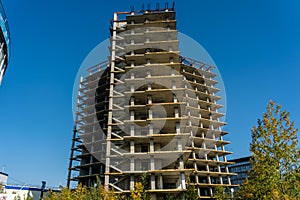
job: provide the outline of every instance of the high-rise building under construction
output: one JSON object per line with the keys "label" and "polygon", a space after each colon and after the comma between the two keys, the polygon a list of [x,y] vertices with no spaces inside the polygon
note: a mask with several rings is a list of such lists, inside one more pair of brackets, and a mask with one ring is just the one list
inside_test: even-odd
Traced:
{"label": "high-rise building under construction", "polygon": [[166,194],[182,196],[189,186],[193,185],[198,194],[202,198],[211,198],[214,194],[214,188],[218,186],[231,186],[230,178],[233,174],[228,171],[226,156],[232,153],[225,150],[225,145],[230,143],[223,140],[223,135],[228,134],[221,129],[226,124],[220,120],[225,115],[218,111],[223,106],[217,103],[221,98],[217,94],[219,90],[216,86],[217,82],[213,67],[202,62],[181,55],[178,48],[178,33],[176,25],[174,6],[162,9],[122,12],[116,12],[111,22],[110,53],[109,60],[89,68],[89,74],[81,78],[79,88],[75,123],[68,178],[68,186],[72,180],[88,186],[96,182],[97,177],[106,188],[113,188],[115,192],[129,193],[143,176],[147,178],[147,191],[153,199],[163,199]]}

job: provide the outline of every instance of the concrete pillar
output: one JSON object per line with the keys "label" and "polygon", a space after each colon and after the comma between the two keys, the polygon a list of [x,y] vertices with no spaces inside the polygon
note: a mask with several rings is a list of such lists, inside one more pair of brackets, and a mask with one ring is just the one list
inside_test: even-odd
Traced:
{"label": "concrete pillar", "polygon": [[148,104],[152,104],[152,96],[150,95],[147,96],[148,102]]}
{"label": "concrete pillar", "polygon": [[228,181],[228,184],[231,185],[231,181],[230,176],[227,177]]}
{"label": "concrete pillar", "polygon": [[150,153],[153,153],[154,151],[154,142],[152,138],[150,141]]}
{"label": "concrete pillar", "polygon": [[134,125],[131,125],[130,128],[130,135],[133,136],[135,135],[135,129]]}
{"label": "concrete pillar", "polygon": [[184,169],[184,165],[182,155],[179,159],[179,169]]}
{"label": "concrete pillar", "polygon": [[151,174],[151,182],[150,180],[151,184],[151,190],[155,190],[155,182],[156,184],[155,179],[155,175],[153,174]]}
{"label": "concrete pillar", "polygon": [[[171,68],[171,76],[174,76],[175,74],[175,69],[173,68]],[[170,50],[170,46],[169,49],[169,51],[171,51],[173,50]]]}
{"label": "concrete pillar", "polygon": [[175,108],[174,110],[175,114],[175,118],[178,118],[179,116],[179,112],[178,108]]}
{"label": "concrete pillar", "polygon": [[163,189],[163,178],[161,174],[158,176],[158,189]]}
{"label": "concrete pillar", "polygon": [[174,93],[173,95],[173,102],[176,103],[177,103],[178,100],[177,99],[176,95]]}
{"label": "concrete pillar", "polygon": [[130,153],[134,153],[135,151],[134,141],[130,141]]}
{"label": "concrete pillar", "polygon": [[210,196],[212,197],[213,196],[213,192],[211,186],[209,189]]}
{"label": "concrete pillar", "polygon": [[130,175],[130,190],[134,190],[134,183],[135,185],[134,179],[134,175]]}
{"label": "concrete pillar", "polygon": [[178,151],[181,151],[182,149],[182,142],[180,137],[177,141],[177,147]]}
{"label": "concrete pillar", "polygon": [[148,115],[149,119],[151,119],[153,118],[153,110],[150,108],[148,112],[149,117]]}
{"label": "concrete pillar", "polygon": [[208,184],[211,184],[211,180],[210,176],[207,176],[208,182]]}
{"label": "concrete pillar", "polygon": [[174,81],[172,81],[172,89],[176,89],[176,82]]}
{"label": "concrete pillar", "polygon": [[133,121],[135,120],[134,113],[134,111],[130,111],[130,120]]}
{"label": "concrete pillar", "polygon": [[186,189],[186,184],[185,175],[182,171],[180,174],[181,180],[181,185],[182,189]]}
{"label": "concrete pillar", "polygon": [[149,124],[149,135],[153,135],[154,134],[153,131],[153,124]]}
{"label": "concrete pillar", "polygon": [[176,134],[180,134],[180,125],[177,121],[175,127],[176,125],[175,129],[176,127]]}

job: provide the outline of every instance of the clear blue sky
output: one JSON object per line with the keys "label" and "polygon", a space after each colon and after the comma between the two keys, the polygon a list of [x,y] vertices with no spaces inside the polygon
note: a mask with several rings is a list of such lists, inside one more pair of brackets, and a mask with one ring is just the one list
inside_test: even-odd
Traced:
{"label": "clear blue sky", "polygon": [[[0,166],[5,165],[7,173],[13,178],[28,184],[40,185],[40,180],[46,180],[49,185],[55,186],[65,183],[69,158],[73,123],[72,114],[72,89],[77,70],[85,57],[94,47],[109,36],[109,21],[114,11],[126,11],[130,9],[130,5],[135,5],[136,10],[141,7],[142,1],[128,1],[120,0],[106,1],[92,0],[83,2],[78,0],[58,1],[22,0],[3,0],[9,22],[11,33],[11,58],[6,76],[0,89],[0,131],[1,135],[0,158]],[[298,0],[281,1],[271,0],[262,1],[258,0],[219,0],[203,1],[195,0],[193,1],[176,1],[178,28],[182,32],[198,41],[210,54],[218,66],[223,78],[227,93],[227,119],[228,125],[224,128],[231,133],[225,138],[233,143],[226,148],[236,153],[231,158],[249,155],[250,130],[265,109],[270,98],[284,106],[291,114],[292,119],[296,121],[296,126],[300,127],[300,108],[299,104],[300,96],[300,14],[299,10],[300,4]],[[18,182],[10,178],[10,182]],[[152,1],[153,7],[157,1]]]}

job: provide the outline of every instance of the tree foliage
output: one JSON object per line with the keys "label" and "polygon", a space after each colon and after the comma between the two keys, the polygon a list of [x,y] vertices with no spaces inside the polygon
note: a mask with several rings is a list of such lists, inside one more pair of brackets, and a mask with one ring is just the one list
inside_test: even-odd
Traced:
{"label": "tree foliage", "polygon": [[292,200],[300,199],[300,175],[299,171],[300,157],[299,151],[297,147],[297,134],[298,130],[294,127],[294,122],[291,122],[289,118],[290,114],[286,111],[282,111],[280,105],[271,101],[267,106],[267,112],[263,114],[263,118],[258,120],[258,125],[253,127],[251,131],[252,139],[250,146],[252,169],[249,173],[249,177],[240,188],[239,195],[241,199],[260,200],[268,199],[269,200]]}
{"label": "tree foliage", "polygon": [[187,189],[184,194],[184,199],[187,200],[195,200],[199,199],[199,197],[196,189],[194,184],[191,184],[189,177],[187,180]]}
{"label": "tree foliage", "polygon": [[145,174],[140,177],[140,182],[135,182],[135,189],[130,191],[130,195],[122,194],[117,193],[112,190],[107,191],[100,183],[99,179],[95,185],[95,186],[89,188],[85,187],[80,184],[78,185],[76,189],[72,190],[68,188],[63,188],[60,192],[56,192],[50,191],[48,196],[43,199],[48,200],[150,200],[151,198],[149,194],[145,191],[149,188],[148,187],[147,175]]}
{"label": "tree foliage", "polygon": [[148,178],[146,173],[145,173],[141,176],[140,181],[141,182],[136,182],[135,185],[135,189],[133,190],[131,190],[131,198],[134,200],[150,200],[151,198],[149,194],[145,191],[147,190],[149,186],[148,187],[148,182],[147,180]]}
{"label": "tree foliage", "polygon": [[215,193],[214,196],[215,200],[221,200],[230,199],[230,195],[227,191],[226,193],[226,187],[221,186],[217,186],[215,189]]}
{"label": "tree foliage", "polygon": [[44,200],[116,200],[118,199],[118,195],[113,192],[115,191],[106,191],[101,184],[97,184],[93,187],[88,188],[84,187],[80,184],[79,184],[76,189],[72,190],[66,187],[62,189],[59,193],[57,192],[50,191],[48,196],[44,198],[46,199]]}

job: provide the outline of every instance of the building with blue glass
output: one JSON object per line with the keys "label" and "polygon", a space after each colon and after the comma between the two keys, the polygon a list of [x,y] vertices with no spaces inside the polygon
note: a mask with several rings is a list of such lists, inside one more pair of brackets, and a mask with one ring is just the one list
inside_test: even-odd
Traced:
{"label": "building with blue glass", "polygon": [[0,34],[0,85],[7,68],[9,59],[10,47],[10,35],[9,28],[6,16],[2,3],[0,1],[0,27],[1,25]]}
{"label": "building with blue glass", "polygon": [[229,171],[232,173],[238,174],[236,176],[232,176],[231,179],[231,183],[234,185],[241,185],[246,179],[248,175],[248,170],[249,172],[252,168],[252,166],[250,160],[251,157],[250,156],[244,157],[243,157],[231,160],[228,161],[234,163],[234,164],[229,165]]}

